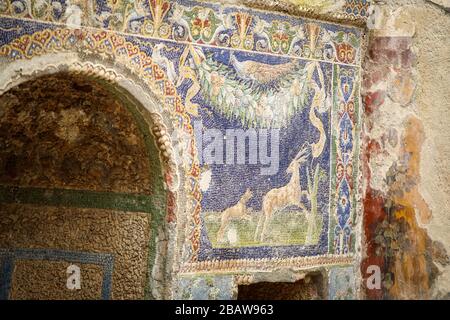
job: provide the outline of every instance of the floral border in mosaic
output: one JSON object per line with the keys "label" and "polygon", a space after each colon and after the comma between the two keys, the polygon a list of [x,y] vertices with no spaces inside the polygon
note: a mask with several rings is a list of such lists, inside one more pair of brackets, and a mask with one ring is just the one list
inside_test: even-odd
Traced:
{"label": "floral border in mosaic", "polygon": [[[38,2],[30,0],[2,1],[6,3],[0,7],[0,15],[66,24],[75,27],[91,27],[186,43],[260,52],[348,64],[360,64],[361,28],[349,27],[332,23],[320,22],[306,18],[295,17],[283,14],[211,3],[182,0],[175,1],[163,0],[156,0],[129,2],[125,0],[115,1],[96,1],[93,8],[85,8],[85,2],[75,2],[69,6],[66,0],[54,0],[50,6],[46,1]],[[75,7],[79,9],[79,14],[90,15],[81,19],[75,24],[71,19]]]}

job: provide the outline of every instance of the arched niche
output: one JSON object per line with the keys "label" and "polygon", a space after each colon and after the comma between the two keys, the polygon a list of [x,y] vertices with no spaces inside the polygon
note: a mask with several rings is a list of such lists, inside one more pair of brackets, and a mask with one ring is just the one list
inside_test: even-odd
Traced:
{"label": "arched niche", "polygon": [[[157,99],[152,99],[137,85],[121,77],[112,69],[79,63],[70,65],[70,58],[59,65],[46,57],[53,65],[33,71],[38,62],[28,63],[29,71],[7,83],[3,82],[0,100],[0,140],[2,145],[0,167],[1,208],[0,221],[0,259],[3,272],[0,280],[2,287],[1,298],[123,298],[163,298],[169,296],[173,258],[166,256],[170,247],[175,245],[174,219],[167,216],[169,212],[168,204],[176,202],[176,187],[167,184],[167,172],[172,174],[171,181],[176,180],[177,173],[176,162],[167,151],[170,139],[160,139],[166,128],[163,117],[155,112]],[[83,282],[90,288],[71,291],[66,288],[67,269],[70,264],[79,265]]]}

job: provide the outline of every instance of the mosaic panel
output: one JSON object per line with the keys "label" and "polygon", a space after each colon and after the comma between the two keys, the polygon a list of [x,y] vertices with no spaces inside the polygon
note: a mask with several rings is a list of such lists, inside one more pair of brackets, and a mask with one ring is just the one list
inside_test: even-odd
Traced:
{"label": "mosaic panel", "polygon": [[[242,89],[226,77],[217,95],[217,102],[211,97],[213,108],[217,108],[218,115],[205,112],[201,114],[205,128],[215,128],[222,131],[225,135],[228,128],[246,129],[250,126],[258,128],[279,127],[279,166],[272,175],[261,174],[261,164],[240,164],[225,166],[221,164],[211,164],[202,174],[210,170],[212,179],[208,188],[203,188],[202,201],[202,222],[204,227],[201,234],[199,260],[210,260],[224,257],[236,259],[265,257],[286,257],[323,254],[327,252],[327,237],[329,210],[329,191],[330,129],[331,101],[326,101],[331,95],[331,66],[323,63],[306,63],[300,60],[287,60],[277,64],[266,57],[242,54],[236,59],[238,67],[239,58],[248,64],[255,63],[266,64],[270,75],[283,68],[291,70],[277,79],[279,88],[259,98],[251,83],[241,99],[237,97]],[[220,104],[220,97],[234,97],[235,104],[227,103]],[[258,131],[259,146],[265,142],[261,131]],[[230,107],[237,113],[229,115],[224,109]],[[265,108],[262,117],[258,115],[258,108]],[[278,117],[270,116],[270,110],[276,110]],[[313,78],[311,88],[304,84]],[[229,60],[229,58],[217,55],[218,59]],[[298,95],[287,93],[298,89]],[[248,105],[243,105],[243,100],[248,97]],[[227,197],[223,197],[223,190],[227,190]],[[254,114],[249,111],[256,105]],[[289,79],[283,84],[283,76]],[[247,113],[241,112],[242,108],[247,109]],[[257,148],[248,152],[259,152]],[[240,204],[244,204],[244,209],[240,209]],[[269,66],[275,67],[270,72]],[[222,74],[230,72],[226,70]]]}
{"label": "mosaic panel", "polygon": [[[147,8],[150,12],[151,20],[140,19],[130,31],[128,24],[111,17],[115,10],[109,9],[110,19],[101,21],[100,28],[127,31],[128,35],[90,29],[70,29],[49,24],[2,18],[0,55],[9,61],[31,58],[53,52],[77,52],[115,61],[139,76],[145,84],[162,98],[161,110],[169,111],[176,127],[191,137],[184,160],[189,184],[190,208],[182,260],[182,272],[209,269],[242,269],[250,266],[289,265],[305,266],[349,262],[354,251],[354,229],[358,173],[359,95],[359,71],[362,31],[357,28],[253,10],[239,10],[233,7],[221,7],[217,4],[200,4],[189,1],[149,1]],[[255,133],[258,141],[253,147],[247,143],[246,164],[226,163],[226,135],[229,129],[240,130],[238,135]],[[262,175],[261,150],[270,150],[278,144],[279,163],[272,174]],[[215,141],[214,163],[205,162],[205,150]],[[214,139],[204,135],[213,131]],[[250,158],[257,154],[256,161]]]}

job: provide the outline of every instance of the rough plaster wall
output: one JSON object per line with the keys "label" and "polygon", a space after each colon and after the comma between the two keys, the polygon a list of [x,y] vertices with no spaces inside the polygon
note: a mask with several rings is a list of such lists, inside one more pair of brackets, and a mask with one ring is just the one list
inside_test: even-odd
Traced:
{"label": "rough plaster wall", "polygon": [[[437,8],[426,4],[410,9],[415,19],[416,28],[415,43],[418,54],[417,70],[419,78],[416,101],[416,113],[424,124],[425,138],[421,156],[421,183],[419,187],[432,212],[432,219],[426,228],[431,238],[444,244],[447,252],[450,252],[450,236],[449,232],[450,220],[450,134],[449,126],[450,116],[450,91],[447,87],[450,83],[450,14],[445,14]],[[440,271],[444,272],[437,281],[436,294],[442,295],[450,292],[450,266],[448,265]]]}
{"label": "rough plaster wall", "polygon": [[[379,0],[374,7],[375,13],[369,21],[372,30],[365,66],[364,95],[366,111],[365,131],[366,137],[366,182],[365,209],[368,262],[381,264],[385,269],[384,286],[385,294],[366,292],[370,298],[439,298],[447,296],[450,288],[449,281],[448,255],[450,242],[448,231],[450,217],[449,212],[449,187],[450,167],[448,159],[450,153],[448,125],[450,119],[449,86],[449,39],[450,17],[443,7],[427,1],[390,1],[387,5]],[[382,257],[376,257],[371,252],[380,242],[372,239],[370,233],[382,230],[390,232],[388,222],[381,223],[386,215],[393,213],[396,217],[394,223],[399,223],[406,229],[394,230],[396,242],[407,245],[387,254],[387,249]],[[412,217],[407,214],[409,206],[412,210]],[[389,271],[393,275],[392,279],[386,276]],[[362,272],[368,266],[363,263]]]}

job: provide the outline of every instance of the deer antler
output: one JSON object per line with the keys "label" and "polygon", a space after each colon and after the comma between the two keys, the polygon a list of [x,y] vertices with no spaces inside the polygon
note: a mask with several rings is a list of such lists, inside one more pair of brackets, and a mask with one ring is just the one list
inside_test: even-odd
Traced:
{"label": "deer antler", "polygon": [[300,150],[294,159],[297,161],[301,162],[305,162],[310,153],[308,149],[308,144],[305,142]]}

